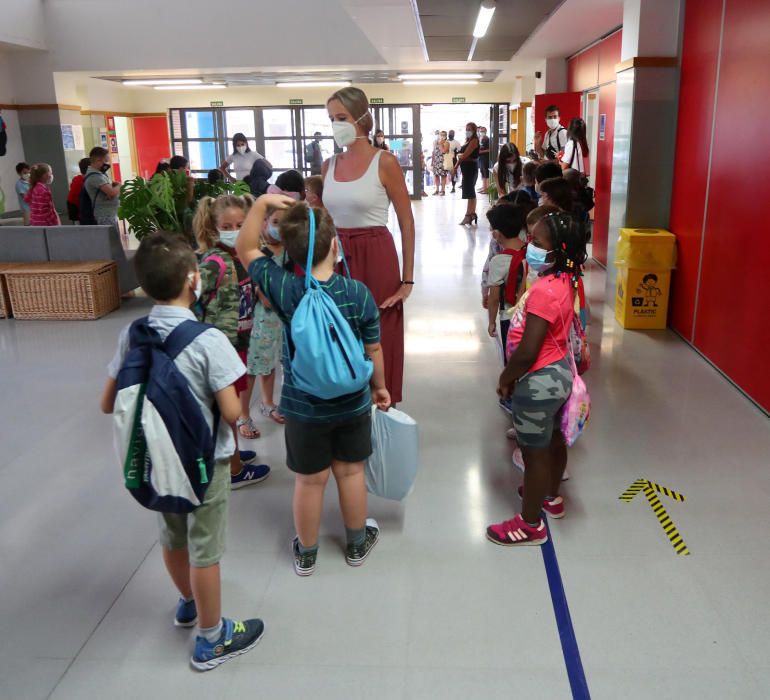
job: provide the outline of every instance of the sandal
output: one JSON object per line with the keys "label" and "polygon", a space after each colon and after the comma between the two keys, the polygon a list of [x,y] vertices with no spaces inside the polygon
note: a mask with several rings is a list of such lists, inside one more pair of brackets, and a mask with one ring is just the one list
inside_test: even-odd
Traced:
{"label": "sandal", "polygon": [[[257,439],[262,435],[254,423],[251,417],[244,419],[239,418],[236,422],[237,429],[240,436],[245,439]],[[247,430],[247,433],[243,431],[244,426]]]}
{"label": "sandal", "polygon": [[260,404],[260,412],[262,415],[271,419],[275,422],[282,425],[286,423],[285,417],[280,414],[277,406],[273,406],[271,409],[264,404]]}

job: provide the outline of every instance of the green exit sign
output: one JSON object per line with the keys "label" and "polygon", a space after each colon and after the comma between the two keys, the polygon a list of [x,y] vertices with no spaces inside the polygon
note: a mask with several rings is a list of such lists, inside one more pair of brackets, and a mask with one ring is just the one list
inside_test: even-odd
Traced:
{"label": "green exit sign", "polygon": [[369,100],[371,104],[384,104],[384,98],[372,98]]}
{"label": "green exit sign", "polygon": [[453,97],[452,99],[452,103],[457,104],[462,104],[466,102],[466,98],[464,97]]}
{"label": "green exit sign", "polygon": [[289,104],[292,105],[303,105],[303,99],[299,98],[294,98],[289,100]]}
{"label": "green exit sign", "polygon": [[210,104],[211,107],[222,107],[224,106],[224,102],[222,101],[211,101]]}

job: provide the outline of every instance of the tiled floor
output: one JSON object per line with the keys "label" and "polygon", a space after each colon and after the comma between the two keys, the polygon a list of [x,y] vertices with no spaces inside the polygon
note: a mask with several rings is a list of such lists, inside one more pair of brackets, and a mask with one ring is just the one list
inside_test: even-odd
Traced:
{"label": "tiled floor", "polygon": [[[153,517],[126,496],[111,448],[111,423],[96,408],[106,366],[121,326],[148,308],[136,299],[102,321],[88,323],[0,322],[0,699],[193,698],[492,699],[524,697],[570,698],[570,691],[540,551],[496,548],[484,539],[484,525],[514,512],[520,474],[511,467],[505,420],[494,399],[499,349],[486,336],[476,280],[489,243],[486,224],[471,232],[457,225],[464,211],[461,200],[448,197],[415,204],[418,233],[418,284],[407,308],[407,409],[422,425],[423,465],[414,494],[402,505],[372,499],[371,512],[383,526],[383,539],[369,562],[357,571],[346,566],[339,547],[343,533],[332,488],[329,493],[317,574],[307,580],[294,576],[290,560],[292,478],[284,466],[280,428],[266,423],[256,448],[275,469],[267,483],[232,494],[228,553],[223,563],[225,613],[265,618],[268,632],[257,650],[209,674],[197,675],[188,668],[188,634],[170,625],[176,595],[162,568]],[[595,407],[590,430],[570,452],[571,480],[565,488],[569,516],[551,527],[589,686],[594,698],[767,698],[770,679],[770,633],[765,622],[770,585],[767,559],[770,435],[768,420],[696,354],[672,334],[623,332],[603,306],[604,273],[592,268],[587,281],[594,312],[591,333],[594,364],[587,377]],[[662,499],[693,554],[676,557],[643,497],[624,504],[617,496],[640,476],[684,492],[685,504]]]}

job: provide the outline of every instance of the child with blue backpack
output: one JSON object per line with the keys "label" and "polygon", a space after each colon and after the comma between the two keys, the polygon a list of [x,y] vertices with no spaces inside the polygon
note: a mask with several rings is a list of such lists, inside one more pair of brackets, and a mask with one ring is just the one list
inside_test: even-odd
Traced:
{"label": "child with blue backpack", "polygon": [[[295,573],[305,577],[315,572],[324,490],[331,474],[335,476],[346,533],[346,562],[352,567],[363,563],[379,539],[379,527],[374,519],[367,519],[367,495],[364,464],[372,452],[371,432],[372,402],[381,410],[387,410],[392,402],[385,386],[384,363],[380,341],[379,312],[369,289],[360,282],[334,273],[340,248],[332,220],[326,210],[310,208],[283,195],[262,195],[251,209],[235,245],[239,257],[247,267],[254,282],[268,300],[285,325],[283,357],[284,381],[279,409],[286,419],[285,436],[288,468],[296,474],[293,507],[296,536],[292,543]],[[283,269],[264,256],[260,246],[260,236],[269,208],[286,211],[280,223],[281,238],[291,260],[306,263],[304,278]]]}
{"label": "child with blue backpack", "polygon": [[[188,244],[168,234],[156,234],[143,239],[133,261],[141,288],[156,302],[148,317],[135,322],[121,332],[117,351],[110,365],[100,408],[106,413],[115,413],[116,443],[124,447],[126,486],[141,504],[158,511],[163,558],[170,577],[180,593],[173,625],[187,628],[199,624],[191,666],[202,672],[210,669],[253,648],[263,635],[264,625],[259,619],[239,621],[221,617],[220,560],[224,553],[229,491],[229,459],[236,449],[232,426],[241,411],[234,384],[246,371],[229,339],[215,327],[197,322],[190,307],[200,294],[201,277],[194,253]],[[199,442],[201,451],[186,459],[187,449]]]}

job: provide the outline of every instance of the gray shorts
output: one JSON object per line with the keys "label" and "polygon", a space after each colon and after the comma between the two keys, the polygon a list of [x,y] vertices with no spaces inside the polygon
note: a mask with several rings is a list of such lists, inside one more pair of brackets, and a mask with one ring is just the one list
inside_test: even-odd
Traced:
{"label": "gray shorts", "polygon": [[160,543],[167,551],[188,548],[190,565],[201,568],[211,566],[219,562],[224,554],[230,484],[230,469],[229,460],[221,460],[216,463],[213,476],[205,495],[203,504],[189,514],[159,513],[160,535]]}
{"label": "gray shorts", "polygon": [[558,420],[560,412],[571,392],[573,377],[571,368],[566,358],[557,362],[525,375],[517,381],[512,398],[513,420],[517,435],[517,441],[521,447],[534,448],[547,447],[551,442],[552,434],[561,429]]}

